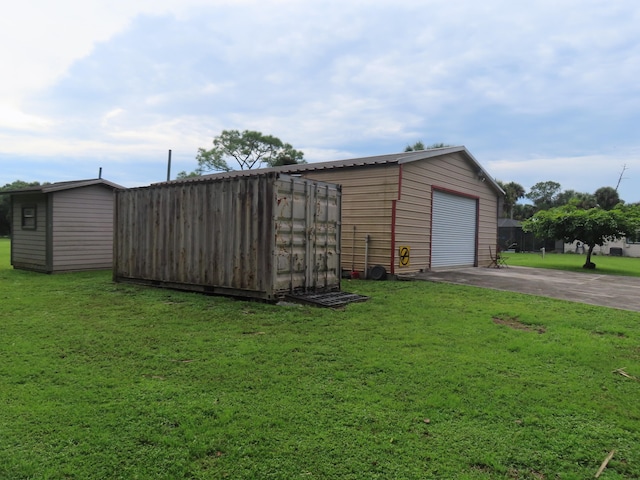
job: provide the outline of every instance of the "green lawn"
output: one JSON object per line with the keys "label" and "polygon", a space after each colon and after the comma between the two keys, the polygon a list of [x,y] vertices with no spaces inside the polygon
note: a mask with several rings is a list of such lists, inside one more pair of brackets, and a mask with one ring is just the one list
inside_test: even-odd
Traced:
{"label": "green lawn", "polygon": [[591,479],[610,450],[616,451],[601,479],[640,479],[640,383],[613,371],[621,368],[631,376],[640,377],[640,314],[543,298],[430,282],[344,282],[344,289],[371,296],[370,301],[335,311],[310,307],[272,305],[113,283],[109,272],[45,275],[10,269],[7,240],[0,240],[0,440],[0,478],[15,479],[481,479]]}
{"label": "green lawn", "polygon": [[582,268],[586,260],[586,256],[581,254],[547,254],[543,257],[541,254],[535,253],[504,253],[508,265],[556,269],[572,271],[590,274],[602,274],[632,276],[640,276],[640,258],[619,257],[604,255],[596,255],[592,256],[592,260],[597,266],[595,270],[589,270]]}

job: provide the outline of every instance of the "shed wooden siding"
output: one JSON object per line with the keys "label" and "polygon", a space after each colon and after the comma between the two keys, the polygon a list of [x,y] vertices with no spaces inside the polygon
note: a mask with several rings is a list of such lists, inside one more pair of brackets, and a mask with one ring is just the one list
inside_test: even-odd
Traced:
{"label": "shed wooden siding", "polygon": [[489,185],[478,178],[477,173],[459,152],[432,160],[411,162],[402,165],[402,174],[401,195],[396,208],[396,246],[411,246],[410,267],[400,267],[396,258],[395,273],[408,273],[430,268],[431,233],[430,228],[432,188],[437,188],[478,198],[478,244],[477,257],[479,267],[490,264],[489,247],[495,248],[497,237],[497,205],[498,199],[496,193]]}
{"label": "shed wooden siding", "polygon": [[[366,235],[370,238],[368,253],[368,266],[383,265],[390,272],[391,258],[393,203],[398,197],[398,177],[400,169],[397,164],[392,165],[341,168],[304,172],[303,176],[310,179],[342,185],[342,232],[341,236],[342,268],[351,270],[353,262],[356,271],[364,272],[365,265]],[[354,226],[356,226],[354,251]]]}
{"label": "shed wooden siding", "polygon": [[[11,254],[11,264],[16,268],[40,271],[48,271],[47,258],[47,196],[42,194],[13,195],[12,206],[12,231]],[[36,206],[36,230],[22,228],[22,210],[23,206]]]}
{"label": "shed wooden siding", "polygon": [[94,269],[108,269],[112,267],[113,233],[113,205],[114,201],[113,190],[99,185],[55,192],[51,193],[52,211],[52,259],[53,271],[74,271]]}

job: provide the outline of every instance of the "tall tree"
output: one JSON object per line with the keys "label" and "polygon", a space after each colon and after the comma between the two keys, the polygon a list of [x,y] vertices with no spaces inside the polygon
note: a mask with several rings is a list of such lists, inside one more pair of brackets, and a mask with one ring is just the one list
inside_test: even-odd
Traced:
{"label": "tall tree", "polygon": [[561,190],[561,186],[559,183],[552,181],[547,181],[543,182],[539,182],[531,187],[529,192],[525,196],[532,201],[538,210],[546,210],[555,206],[556,206],[557,196]]}
{"label": "tall tree", "polygon": [[592,208],[598,206],[594,195],[589,193],[579,192],[570,189],[558,193],[554,201],[554,206],[561,206],[571,204],[579,208],[584,209]]}
{"label": "tall tree", "polygon": [[278,154],[268,165],[273,167],[289,165],[302,164],[306,163],[303,152],[296,150],[288,143],[284,143],[282,150]]}
{"label": "tall tree", "polygon": [[404,151],[406,152],[426,150],[439,148],[443,148],[453,146],[443,143],[434,143],[426,147],[422,141],[418,141],[411,145],[407,145]]}
{"label": "tall tree", "polygon": [[406,152],[417,151],[425,150],[426,147],[422,141],[417,141],[412,145],[408,145],[406,146],[404,151]]}
{"label": "tall tree", "polygon": [[176,179],[180,180],[201,176],[203,172],[198,169],[195,169],[197,170],[191,172],[181,171],[177,173],[176,178]]}
{"label": "tall tree", "polygon": [[208,150],[200,148],[197,155],[198,167],[197,172],[203,173],[207,171],[232,171],[234,166],[228,162],[235,162],[243,170],[263,166],[273,166],[297,163],[304,163],[304,153],[294,149],[290,144],[282,142],[279,138],[269,135],[265,135],[260,132],[246,130],[242,132],[235,130],[222,130],[224,131],[213,139],[213,148]]}
{"label": "tall tree", "polygon": [[513,219],[518,220],[524,220],[531,217],[535,212],[536,210],[534,206],[530,204],[525,204],[515,203],[513,210]]}
{"label": "tall tree", "polygon": [[575,190],[570,189],[559,192],[556,196],[554,200],[554,206],[560,206],[568,204],[576,197],[577,193]]}
{"label": "tall tree", "polygon": [[593,269],[597,266],[590,260],[595,246],[624,237],[633,237],[640,226],[640,207],[619,205],[609,211],[598,207],[584,210],[572,205],[567,205],[537,212],[529,219],[523,222],[523,229],[534,233],[536,237],[548,239],[561,239],[568,244],[577,241],[583,242],[588,248],[586,260],[583,268]]}
{"label": "tall tree", "polygon": [[503,207],[503,216],[513,219],[514,217],[514,209],[517,202],[520,198],[524,198],[525,194],[525,189],[519,184],[515,182],[510,182],[506,183],[499,181],[496,182],[498,183],[505,193],[505,199]]}
{"label": "tall tree", "polygon": [[610,210],[614,208],[617,204],[621,202],[617,190],[612,187],[601,187],[595,191],[594,196],[599,207],[600,207],[606,210]]}
{"label": "tall tree", "polygon": [[588,209],[593,208],[597,206],[597,202],[595,197],[593,194],[581,192],[577,192],[574,197],[569,201],[572,203],[578,208],[583,209]]}

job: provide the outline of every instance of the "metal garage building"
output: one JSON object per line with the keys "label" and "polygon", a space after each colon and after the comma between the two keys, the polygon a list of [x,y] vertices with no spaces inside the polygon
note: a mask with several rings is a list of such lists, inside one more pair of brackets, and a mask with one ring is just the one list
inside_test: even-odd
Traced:
{"label": "metal garage building", "polygon": [[495,181],[464,146],[458,146],[328,162],[286,166],[267,169],[238,171],[205,176],[201,178],[245,176],[274,171],[296,174],[312,179],[342,185],[342,269],[368,273],[373,266],[381,266],[389,273],[395,275],[439,268],[490,265],[490,248],[494,251],[497,244],[497,221],[499,209],[504,193]]}

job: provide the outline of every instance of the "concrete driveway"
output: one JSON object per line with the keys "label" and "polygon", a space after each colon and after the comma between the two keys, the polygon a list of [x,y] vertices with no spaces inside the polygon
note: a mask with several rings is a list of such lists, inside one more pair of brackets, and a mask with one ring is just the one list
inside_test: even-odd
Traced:
{"label": "concrete driveway", "polygon": [[627,310],[640,311],[640,278],[605,275],[594,273],[577,273],[557,270],[522,267],[492,268],[479,267],[440,271],[435,271],[417,274],[412,278],[437,282],[444,282],[523,293]]}

